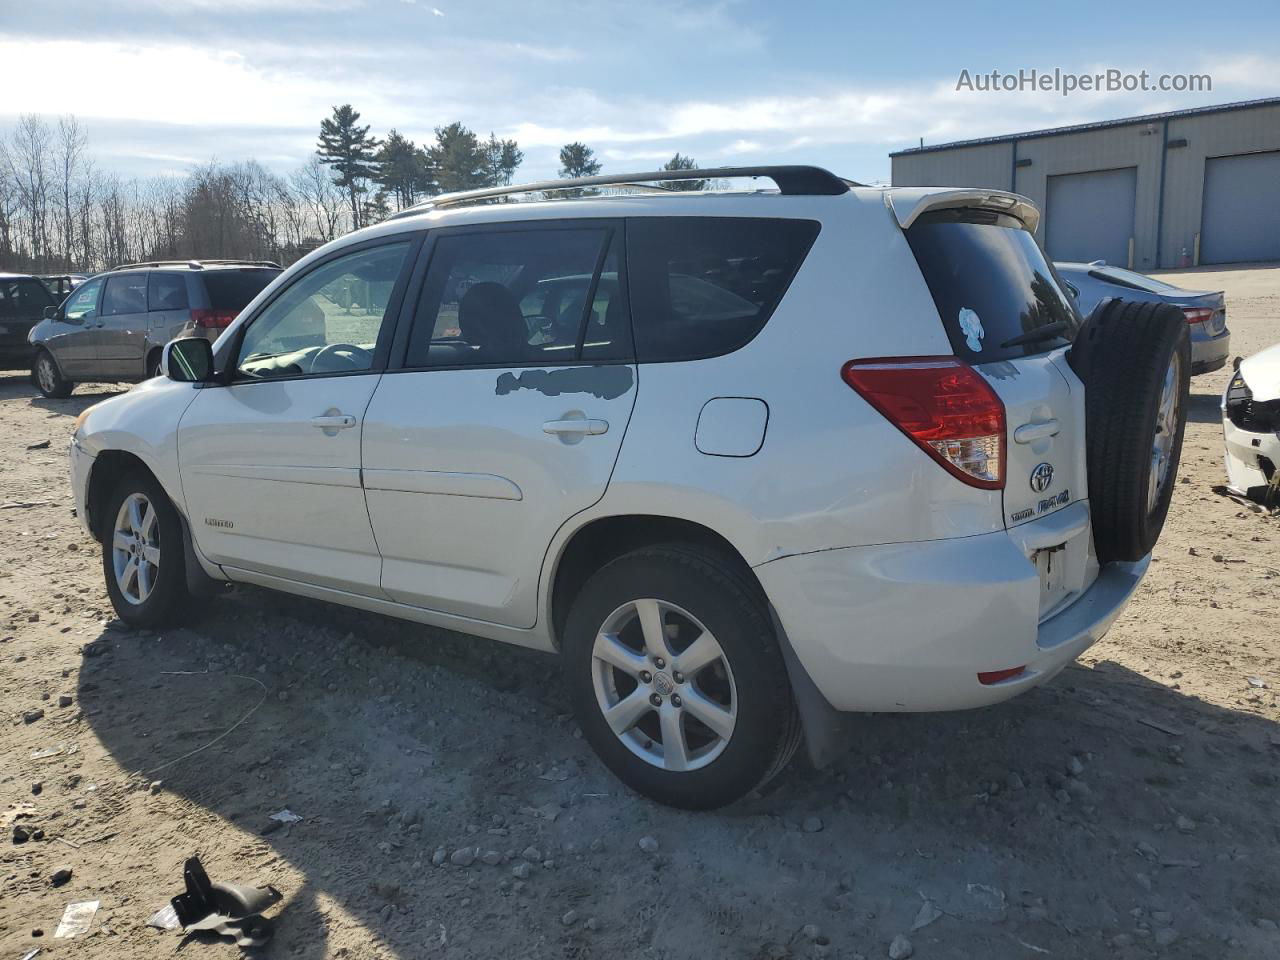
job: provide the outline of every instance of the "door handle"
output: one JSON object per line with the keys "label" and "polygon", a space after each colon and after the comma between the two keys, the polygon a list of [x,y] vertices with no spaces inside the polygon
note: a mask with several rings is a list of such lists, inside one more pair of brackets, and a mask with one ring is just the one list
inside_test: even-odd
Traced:
{"label": "door handle", "polygon": [[345,429],[355,426],[356,422],[356,418],[351,415],[325,415],[311,418],[311,424],[316,427],[327,430]]}
{"label": "door handle", "polygon": [[1042,423],[1029,423],[1016,428],[1014,432],[1014,439],[1016,443],[1027,444],[1037,440],[1056,436],[1060,431],[1060,422],[1056,419],[1051,419]]}
{"label": "door handle", "polygon": [[609,425],[607,421],[595,419],[565,419],[563,420],[552,420],[544,422],[543,431],[548,434],[559,435],[600,435],[607,432]]}

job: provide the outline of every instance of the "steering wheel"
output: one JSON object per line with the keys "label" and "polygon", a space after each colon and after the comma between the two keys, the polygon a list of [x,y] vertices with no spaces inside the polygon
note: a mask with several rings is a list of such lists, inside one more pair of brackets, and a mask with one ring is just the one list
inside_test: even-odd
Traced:
{"label": "steering wheel", "polygon": [[311,361],[310,367],[311,373],[326,372],[322,362],[330,357],[340,358],[347,368],[354,370],[367,368],[372,362],[372,351],[354,344],[346,343],[333,343],[325,346],[314,355]]}

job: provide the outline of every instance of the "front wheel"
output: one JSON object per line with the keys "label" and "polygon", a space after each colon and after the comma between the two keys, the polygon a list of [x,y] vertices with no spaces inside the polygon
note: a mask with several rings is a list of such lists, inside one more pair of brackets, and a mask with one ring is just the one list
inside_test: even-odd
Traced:
{"label": "front wheel", "polygon": [[113,606],[120,619],[135,627],[154,627],[172,621],[187,599],[181,520],[164,491],[152,476],[142,473],[131,473],[120,479],[108,500],[102,522],[103,567],[107,590]]}
{"label": "front wheel", "polygon": [[53,358],[47,350],[42,349],[37,353],[32,370],[32,379],[34,384],[44,397],[48,398],[61,399],[69,396],[74,387],[74,383],[64,378]]}
{"label": "front wheel", "polygon": [[727,558],[691,545],[662,545],[639,550],[612,561],[590,578],[571,607],[562,643],[570,699],[585,736],[610,770],[628,786],[658,802],[687,809],[711,809],[734,801],[760,786],[785,767],[799,742],[800,726],[782,656],[759,588]]}

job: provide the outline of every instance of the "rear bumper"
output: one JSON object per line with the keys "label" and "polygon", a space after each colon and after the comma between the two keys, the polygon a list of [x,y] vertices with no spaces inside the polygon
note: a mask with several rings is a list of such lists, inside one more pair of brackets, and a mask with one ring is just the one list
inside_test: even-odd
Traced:
{"label": "rear bumper", "polygon": [[1226,364],[1230,348],[1230,331],[1225,329],[1216,336],[1199,339],[1192,337],[1191,342],[1192,374],[1197,375],[1218,370]]}
{"label": "rear bumper", "polygon": [[[755,568],[801,665],[830,704],[841,711],[918,712],[972,708],[1000,702],[1048,680],[1105,634],[1144,577],[1150,559],[1107,565],[1073,601],[1039,621],[1041,577],[1021,544],[1008,531],[960,539],[850,548],[784,558]],[[1003,670],[1025,665],[1025,672],[994,685],[980,684],[977,673]]]}

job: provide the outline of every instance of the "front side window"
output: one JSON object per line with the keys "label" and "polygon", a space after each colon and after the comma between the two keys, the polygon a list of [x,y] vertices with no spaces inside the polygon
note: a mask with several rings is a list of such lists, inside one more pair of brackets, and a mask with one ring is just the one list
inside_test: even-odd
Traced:
{"label": "front side window", "polygon": [[818,234],[820,224],[806,220],[747,218],[661,218],[630,219],[627,229],[628,260],[637,358],[640,362],[690,359],[720,355],[737,349],[753,338],[768,321]]}
{"label": "front side window", "polygon": [[104,296],[102,312],[104,316],[131,314],[147,312],[147,274],[127,274],[108,278]]}
{"label": "front side window", "polygon": [[611,294],[618,286],[616,259],[611,279],[596,275],[612,233],[607,227],[587,227],[526,229],[506,232],[470,232],[443,236],[436,241],[415,319],[406,366],[553,364],[576,361],[584,338],[604,345],[582,353],[604,359],[624,349],[625,309],[619,300],[611,319],[607,317]]}
{"label": "front side window", "polygon": [[364,249],[323,263],[295,281],[251,322],[241,343],[236,368],[242,379],[266,379],[300,375],[365,371],[373,368],[374,354],[380,336],[388,326],[387,308],[411,243],[407,240]]}
{"label": "front side window", "polygon": [[83,322],[96,315],[97,300],[103,281],[99,279],[87,282],[74,290],[64,305],[64,315],[66,320],[70,322]]}

